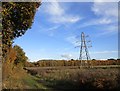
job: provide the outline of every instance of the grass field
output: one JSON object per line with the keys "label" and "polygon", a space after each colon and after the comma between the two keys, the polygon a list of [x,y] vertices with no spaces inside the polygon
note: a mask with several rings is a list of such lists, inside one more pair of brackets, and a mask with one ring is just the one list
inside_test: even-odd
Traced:
{"label": "grass field", "polygon": [[31,67],[25,68],[29,71],[27,72],[33,75],[33,76],[37,78],[37,80],[36,80],[38,83],[43,85],[47,89],[58,90],[75,89],[79,89],[83,90],[90,89],[96,90],[100,89],[101,90],[106,90],[104,89],[110,90],[115,89],[115,91],[119,89],[120,89],[120,68],[118,67],[112,67],[114,66],[106,67],[102,67],[86,68],[81,68],[77,66],[75,67],[71,67],[71,66],[69,67]]}

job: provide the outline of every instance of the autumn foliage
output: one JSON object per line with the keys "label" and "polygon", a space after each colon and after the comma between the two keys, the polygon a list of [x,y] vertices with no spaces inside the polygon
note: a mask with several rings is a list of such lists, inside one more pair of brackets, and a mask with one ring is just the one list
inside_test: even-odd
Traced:
{"label": "autumn foliage", "polygon": [[6,56],[9,51],[9,49],[12,44],[14,39],[23,35],[24,35],[25,32],[30,28],[31,28],[34,18],[36,11],[40,4],[40,2],[2,2],[2,13],[1,11],[2,17],[2,47],[4,60],[6,60],[6,57],[8,56]]}
{"label": "autumn foliage", "polygon": [[[70,60],[66,61],[68,60],[41,60],[37,62],[33,62],[29,63],[26,64],[27,67],[46,67],[61,66],[80,66],[81,65],[81,61],[79,60],[72,60],[74,59]],[[87,61],[85,60],[82,61],[83,65],[87,66],[91,66],[104,65],[120,65],[120,61],[118,60],[90,60],[86,62],[88,63],[84,63]]]}

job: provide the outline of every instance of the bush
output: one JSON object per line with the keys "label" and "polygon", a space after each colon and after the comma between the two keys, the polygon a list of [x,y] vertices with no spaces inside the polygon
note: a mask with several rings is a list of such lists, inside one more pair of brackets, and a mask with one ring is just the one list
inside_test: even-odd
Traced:
{"label": "bush", "polygon": [[16,44],[13,48],[15,49],[16,53],[16,58],[14,62],[17,66],[18,63],[24,64],[22,65],[25,66],[25,62],[26,62],[28,58],[25,54],[25,53],[21,47],[17,45]]}

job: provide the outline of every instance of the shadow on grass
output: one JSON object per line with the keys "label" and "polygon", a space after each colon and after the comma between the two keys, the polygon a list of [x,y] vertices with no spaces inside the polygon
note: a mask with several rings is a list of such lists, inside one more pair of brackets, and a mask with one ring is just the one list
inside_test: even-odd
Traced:
{"label": "shadow on grass", "polygon": [[[41,84],[46,87],[48,88],[44,91],[64,91],[68,90],[75,91],[77,90],[82,91],[86,90],[84,91],[88,90],[86,91],[90,90],[95,91],[119,91],[120,87],[120,69],[118,69],[117,79],[115,80],[117,80],[117,84],[111,81],[109,81],[109,78],[112,76],[108,76],[108,81],[107,79],[105,80],[98,79],[96,82],[97,82],[97,86],[92,84],[94,83],[93,82],[95,81],[91,80],[92,81],[88,80],[86,82],[78,81],[72,81],[71,79],[67,80],[69,79],[63,79],[55,80],[57,79],[46,78],[45,76],[39,77],[36,76],[36,71],[35,74],[30,74],[33,75],[39,79],[34,79],[37,83]],[[98,85],[100,86],[104,86],[102,87],[97,87]],[[112,87],[111,89],[109,88]],[[115,75],[116,77],[116,74]]]}
{"label": "shadow on grass", "polygon": [[[119,85],[118,88],[120,91],[120,69],[118,69],[117,81]],[[119,59],[119,61],[120,61],[120,60]]]}
{"label": "shadow on grass", "polygon": [[[120,87],[120,85],[117,86],[117,88],[110,89],[106,89],[109,87],[105,86],[104,88],[98,88],[95,86],[93,86],[91,81],[86,82],[82,83],[78,82],[79,81],[75,82],[74,82],[70,80],[61,80],[63,79],[59,80],[49,79],[39,77],[34,75],[36,79],[34,79],[34,81],[40,84],[41,84],[47,88],[48,89],[36,89],[38,88],[34,89],[22,89],[24,90],[16,89],[18,90],[12,89],[11,90],[9,89],[4,90],[6,89],[2,90],[5,91],[119,91]],[[118,74],[118,79],[117,80],[119,85],[120,83],[120,71]]]}
{"label": "shadow on grass", "polygon": [[83,84],[81,83],[82,84],[75,82],[73,82],[65,80],[52,80],[48,79],[46,80],[41,80],[43,81],[39,80],[35,80],[39,83],[41,83],[48,88],[50,88],[47,90],[52,91],[69,91],[67,90],[74,91],[79,91],[77,90],[82,91],[119,91],[119,88],[109,89],[107,87],[105,88],[98,88],[92,85],[91,82],[87,82]]}

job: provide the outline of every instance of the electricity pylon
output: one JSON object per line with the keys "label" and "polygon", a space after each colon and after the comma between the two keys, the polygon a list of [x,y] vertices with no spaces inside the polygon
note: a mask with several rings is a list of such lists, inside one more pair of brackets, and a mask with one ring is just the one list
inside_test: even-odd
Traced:
{"label": "electricity pylon", "polygon": [[90,36],[85,36],[84,32],[82,32],[81,35],[81,45],[76,47],[80,47],[80,53],[79,58],[80,62],[80,66],[88,66],[89,68],[90,64],[90,63],[87,61],[91,59],[88,51],[88,47],[93,47],[91,46],[87,46],[87,42],[88,43],[92,42],[89,40],[85,40],[87,39],[85,38]]}

